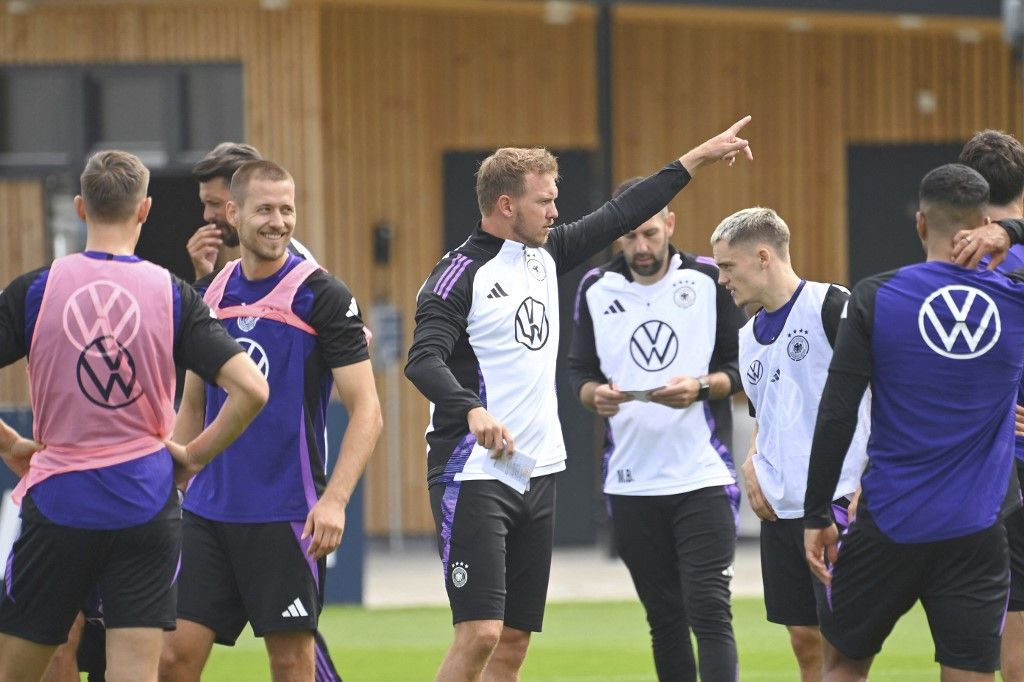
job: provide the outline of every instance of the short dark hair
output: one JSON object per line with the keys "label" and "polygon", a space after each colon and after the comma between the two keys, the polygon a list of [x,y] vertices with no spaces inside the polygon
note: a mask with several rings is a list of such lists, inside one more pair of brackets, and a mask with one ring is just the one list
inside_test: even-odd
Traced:
{"label": "short dark hair", "polygon": [[252,179],[268,180],[272,182],[285,181],[295,182],[286,169],[274,162],[262,159],[249,161],[242,164],[232,176],[230,188],[231,199],[238,207],[243,205],[248,193],[248,187]]}
{"label": "short dark hair", "polygon": [[989,202],[989,186],[985,179],[975,170],[963,164],[953,163],[935,168],[924,176],[919,186],[919,199],[921,203],[940,204],[956,209],[974,209],[983,207]]}
{"label": "short dark hair", "polygon": [[978,172],[965,165],[956,163],[943,165],[927,173],[920,183],[919,194],[920,210],[928,216],[932,227],[944,231],[953,229],[972,228],[980,225],[989,199],[989,191],[988,184]]}
{"label": "short dark hair", "polygon": [[234,173],[246,161],[261,160],[262,156],[256,148],[248,144],[231,142],[224,142],[219,144],[194,166],[192,170],[192,176],[199,183],[207,182],[215,178],[220,178],[229,184]]}
{"label": "short dark hair", "polygon": [[1003,206],[1017,199],[1024,191],[1024,148],[1018,140],[1002,131],[994,130],[984,130],[976,134],[965,144],[957,161],[978,171],[988,183],[990,188],[990,202],[995,205]]}
{"label": "short dark hair", "polygon": [[139,204],[146,196],[150,173],[138,157],[125,151],[101,151],[90,157],[80,177],[81,193],[87,216],[101,222],[115,222],[129,219]]}

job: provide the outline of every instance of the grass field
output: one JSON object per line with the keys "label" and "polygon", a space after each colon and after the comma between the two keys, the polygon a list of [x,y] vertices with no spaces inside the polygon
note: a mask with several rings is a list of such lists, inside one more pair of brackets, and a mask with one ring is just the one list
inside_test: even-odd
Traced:
{"label": "grass field", "polygon": [[[544,632],[534,636],[522,677],[525,682],[636,682],[655,679],[645,619],[640,604],[628,602],[558,603],[548,605]],[[320,626],[345,682],[414,682],[431,679],[452,637],[448,608],[387,609],[369,610],[352,607],[332,607],[325,610]],[[740,655],[742,680],[789,682],[798,678],[785,629],[765,622],[762,602],[754,597],[734,599],[734,624]],[[873,666],[871,680],[906,681],[937,680],[939,667],[933,662],[933,649],[923,612],[917,607],[900,622]],[[253,638],[248,630],[234,648],[216,646],[202,680],[217,682],[257,682],[270,679],[262,641]]]}

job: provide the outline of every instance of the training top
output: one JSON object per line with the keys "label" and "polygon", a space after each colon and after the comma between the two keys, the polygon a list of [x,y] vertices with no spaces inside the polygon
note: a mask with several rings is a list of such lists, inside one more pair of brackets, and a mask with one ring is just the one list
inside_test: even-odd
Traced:
{"label": "training top", "polygon": [[[803,514],[808,465],[817,410],[832,357],[841,314],[849,298],[849,291],[836,284],[801,281],[790,300],[776,311],[758,310],[742,329],[739,336],[739,361],[744,390],[750,402],[751,412],[757,419],[756,451],[752,460],[762,492],[780,519],[800,518]],[[832,500],[855,493],[866,462],[866,449],[869,430],[869,398],[866,393],[859,410],[857,430],[845,461],[840,479]]]}
{"label": "training top", "polygon": [[[623,254],[586,274],[579,285],[573,317],[574,324],[569,356],[570,374],[576,396],[589,380],[603,384],[613,381],[620,390],[648,390],[664,386],[672,378],[682,376],[699,377],[716,371],[728,374],[732,393],[740,389],[737,361],[737,332],[744,318],[726,290],[717,283],[718,267],[671,248],[666,276],[649,286],[635,282]],[[604,493],[643,496],[678,494],[712,486],[736,483],[732,456],[719,439],[709,402],[696,402],[685,410],[635,400],[621,404],[618,413],[607,419],[603,457]]]}
{"label": "training top", "polygon": [[544,247],[534,248],[515,241],[500,239],[478,228],[462,245],[443,256],[417,295],[416,325],[405,374],[431,403],[427,434],[427,483],[492,478],[482,471],[483,459],[489,455],[468,429],[467,412],[481,405],[513,435],[516,448],[537,459],[534,477],[565,469],[565,449],[558,417],[555,384],[555,368],[559,342],[559,305],[557,279],[660,211],[689,181],[690,175],[677,160],[576,222],[554,226]]}
{"label": "training top", "polygon": [[[1010,247],[1009,252],[1006,258],[997,268],[999,271],[1007,274],[1015,271],[1024,268],[1024,245],[1014,245]],[[1015,453],[1017,460],[1024,464],[1024,436],[1016,436],[1015,441]],[[1018,390],[1018,396],[1017,403],[1024,406],[1024,376],[1022,380]]]}
{"label": "training top", "polygon": [[0,296],[0,365],[7,365],[27,355],[30,381],[33,387],[33,437],[64,456],[79,457],[80,468],[90,467],[84,458],[96,455],[99,467],[56,474],[42,480],[29,474],[22,514],[24,520],[95,529],[118,529],[148,522],[165,507],[173,490],[173,462],[162,442],[169,434],[174,389],[173,366],[178,362],[211,382],[225,362],[242,349],[225,332],[190,286],[161,268],[136,257],[87,252],[59,259],[50,266],[17,277]]}
{"label": "training top", "polygon": [[[871,434],[868,450],[869,466],[862,479],[862,494],[858,515],[892,541],[904,543],[930,542],[964,536],[990,527],[997,520],[1006,491],[1013,460],[1013,408],[1024,362],[1024,284],[997,272],[967,270],[946,262],[930,261],[868,278],[855,287],[839,334],[820,408],[813,442],[805,507],[807,527],[820,527],[830,522],[828,508],[853,431],[857,404],[868,381],[872,387]],[[1024,270],[1013,277],[1024,280]]]}
{"label": "training top", "polygon": [[[192,513],[215,521],[249,523],[303,521],[326,487],[326,411],[334,380],[331,370],[369,359],[357,302],[346,285],[312,263],[290,254],[281,270],[261,280],[247,280],[237,260],[196,283],[230,335],[238,341],[270,384],[269,402],[241,436],[195,476],[187,491],[183,507]],[[206,424],[211,423],[227,396],[218,386],[206,386]]]}

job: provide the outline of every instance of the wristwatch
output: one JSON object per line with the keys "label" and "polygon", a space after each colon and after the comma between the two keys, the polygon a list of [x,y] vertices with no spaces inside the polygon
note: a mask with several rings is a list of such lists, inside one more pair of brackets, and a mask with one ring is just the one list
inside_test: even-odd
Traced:
{"label": "wristwatch", "polygon": [[698,378],[700,387],[696,399],[698,401],[705,401],[709,399],[711,389],[709,379],[706,375]]}

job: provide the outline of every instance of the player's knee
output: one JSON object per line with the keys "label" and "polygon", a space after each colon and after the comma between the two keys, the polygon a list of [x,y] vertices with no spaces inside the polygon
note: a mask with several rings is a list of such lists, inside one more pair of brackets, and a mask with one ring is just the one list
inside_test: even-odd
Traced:
{"label": "player's knee", "polygon": [[159,660],[159,682],[177,682],[190,679],[189,672],[196,666],[196,656],[191,655],[187,648],[175,645],[172,639],[165,637]]}
{"label": "player's knee", "polygon": [[500,656],[518,667],[525,659],[530,641],[530,633],[525,631],[511,628],[505,628],[502,632],[498,643],[494,653],[494,657]]}
{"label": "player's knee", "polygon": [[820,664],[822,656],[822,648],[820,632],[816,627],[808,626],[795,626],[788,628],[791,646],[798,661]]}
{"label": "player's knee", "polygon": [[502,621],[466,621],[456,625],[456,636],[455,645],[471,652],[475,655],[489,656],[498,646],[502,633]]}
{"label": "player's knee", "polygon": [[304,673],[313,671],[314,667],[313,657],[305,650],[293,649],[285,649],[269,653],[270,665],[274,680],[305,679]]}

